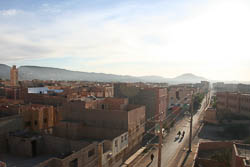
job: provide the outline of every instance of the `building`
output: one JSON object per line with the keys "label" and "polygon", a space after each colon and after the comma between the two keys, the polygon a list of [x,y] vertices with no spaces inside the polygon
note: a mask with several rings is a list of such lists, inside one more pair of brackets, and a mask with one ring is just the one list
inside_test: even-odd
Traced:
{"label": "building", "polygon": [[[161,114],[163,120],[166,116],[168,96],[167,88],[155,87],[148,87],[140,88],[142,87],[131,86],[130,84],[124,83],[117,83],[115,84],[114,85],[114,92],[115,97],[125,97],[129,99],[129,103],[131,104],[140,105],[144,105],[146,110],[146,120],[154,118],[154,119],[158,119]],[[146,129],[147,129],[151,128],[154,124],[155,123],[151,123],[146,125]]]}
{"label": "building", "polygon": [[168,109],[169,109],[175,106],[179,106],[181,107],[185,104],[189,103],[190,100],[195,91],[194,88],[184,86],[180,86],[176,85],[178,86],[170,86],[168,92]]}
{"label": "building", "polygon": [[[98,142],[85,140],[72,140],[55,136],[50,134],[34,133],[22,131],[18,131],[9,134],[8,138],[8,142],[9,152],[1,156],[1,158],[7,165],[10,164],[14,166],[18,166],[21,164],[24,166],[47,167],[81,167],[79,166],[93,167],[98,165]],[[18,157],[18,159],[15,158]]]}
{"label": "building", "polygon": [[22,93],[22,99],[24,100],[25,104],[36,104],[49,105],[53,105],[55,107],[60,106],[64,103],[67,102],[67,96],[65,95],[66,96],[59,94],[40,94],[32,93],[28,93],[27,90],[23,90]]}
{"label": "building", "polygon": [[205,123],[210,123],[215,124],[219,123],[217,121],[217,116],[216,109],[212,108],[208,108],[205,112],[204,118],[203,119]]}
{"label": "building", "polygon": [[[111,138],[108,136],[112,135],[119,136],[120,133],[128,132],[128,148],[126,148],[124,155],[124,159],[133,152],[140,147],[143,136],[145,129],[145,108],[144,106],[128,104],[128,99],[124,98],[106,98],[105,100],[98,102],[98,105],[97,109],[84,109],[84,105],[79,102],[77,106],[74,102],[70,103],[66,103],[60,108],[63,114],[62,119],[65,120],[61,122],[60,125],[65,127],[67,123],[68,124],[75,125],[75,128],[69,128],[72,135],[69,136],[84,137],[94,139],[100,139]],[[81,131],[86,133],[78,133]],[[68,132],[65,129],[64,132]]]}
{"label": "building", "polygon": [[219,113],[232,113],[245,116],[250,117],[250,94],[231,93],[227,92],[218,92],[216,93],[217,103],[216,108]]}
{"label": "building", "polygon": [[248,93],[246,94],[250,93],[250,85],[248,84],[226,84],[222,82],[216,82],[218,83],[214,83],[213,86],[214,90],[217,92],[233,92],[244,93]]}
{"label": "building", "polygon": [[11,86],[18,86],[18,70],[15,65],[11,68],[10,74],[10,78]]}
{"label": "building", "polygon": [[8,135],[10,132],[14,132],[18,130],[22,130],[24,129],[23,122],[23,118],[19,115],[3,111],[0,108],[0,153],[2,153],[7,152],[8,148],[7,147],[7,141]]}
{"label": "building", "polygon": [[[105,109],[93,110],[79,110],[79,106],[83,105],[80,103],[65,103],[62,108],[66,107],[65,110],[64,120],[60,121],[55,127],[49,127],[49,123],[52,119],[49,115],[52,106],[37,105],[37,104],[20,106],[20,114],[18,117],[26,119],[24,121],[21,119],[20,123],[24,122],[27,126],[27,119],[32,120],[30,127],[34,128],[36,132],[13,128],[15,122],[9,120],[10,118],[3,122],[3,128],[7,125],[6,129],[1,129],[5,137],[0,139],[0,148],[7,147],[3,155],[1,153],[1,160],[7,164],[17,165],[20,163],[25,166],[48,167],[76,167],[84,166],[89,167],[98,166],[99,163],[104,167],[118,167],[124,160],[129,151],[139,145],[138,142],[140,136],[140,140],[144,131],[144,126],[139,127],[145,118],[145,108],[143,107],[132,106],[127,104],[128,99],[117,99],[113,101],[110,99],[104,102],[105,106],[110,106],[109,110]],[[18,157],[18,161],[14,161],[13,156]],[[116,103],[119,101],[121,105],[111,105]],[[24,127],[17,124],[19,128]],[[121,107],[127,103],[126,107]],[[44,123],[48,121],[48,125]],[[128,129],[131,136],[129,136]],[[46,117],[47,121],[44,121]]]}
{"label": "building", "polygon": [[197,153],[195,157],[195,162],[194,167],[227,167],[250,167],[250,160],[249,162],[250,156],[250,145],[236,143],[230,142],[201,142],[203,143],[199,143]]}
{"label": "building", "polygon": [[250,93],[250,85],[244,84],[238,84],[238,91],[241,93]]}
{"label": "building", "polygon": [[30,104],[28,105],[21,105],[20,107],[19,114],[23,116],[25,129],[26,128],[27,128],[33,131],[38,131],[47,129],[52,128],[55,124],[56,115],[55,110],[53,106],[45,105],[34,104]]}

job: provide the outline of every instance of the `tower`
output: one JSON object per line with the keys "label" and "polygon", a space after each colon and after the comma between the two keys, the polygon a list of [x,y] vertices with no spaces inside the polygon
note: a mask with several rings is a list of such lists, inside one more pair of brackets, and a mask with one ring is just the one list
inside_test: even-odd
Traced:
{"label": "tower", "polygon": [[14,64],[13,67],[11,69],[10,74],[10,78],[11,86],[18,86],[18,70]]}

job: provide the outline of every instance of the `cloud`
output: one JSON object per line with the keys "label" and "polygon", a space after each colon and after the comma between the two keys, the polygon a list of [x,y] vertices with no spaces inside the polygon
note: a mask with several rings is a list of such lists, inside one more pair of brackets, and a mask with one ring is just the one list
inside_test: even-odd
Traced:
{"label": "cloud", "polygon": [[[250,62],[249,54],[250,36],[249,30],[250,26],[248,19],[250,16],[249,3],[246,1],[214,1],[199,3],[193,1],[183,2],[181,5],[177,3],[170,4],[164,1],[159,1],[153,4],[125,3],[116,6],[116,8],[106,8],[90,11],[73,11],[62,12],[60,6],[55,6],[48,4],[44,4],[39,12],[19,16],[18,21],[7,23],[0,20],[0,45],[1,51],[0,56],[2,61],[9,62],[17,59],[28,60],[46,58],[44,59],[52,58],[71,57],[79,61],[74,61],[77,65],[79,70],[88,71],[141,75],[154,74],[166,76],[174,76],[186,72],[192,72],[209,78],[232,77],[238,77],[240,72],[249,70],[250,64],[241,62]],[[32,17],[32,22],[23,25],[22,21],[28,20]],[[48,15],[48,13],[56,13],[60,11],[60,14]],[[230,71],[231,76],[227,75],[228,71]]]}
{"label": "cloud", "polygon": [[0,10],[0,15],[7,16],[14,16],[19,12],[15,9],[9,9],[7,10]]}

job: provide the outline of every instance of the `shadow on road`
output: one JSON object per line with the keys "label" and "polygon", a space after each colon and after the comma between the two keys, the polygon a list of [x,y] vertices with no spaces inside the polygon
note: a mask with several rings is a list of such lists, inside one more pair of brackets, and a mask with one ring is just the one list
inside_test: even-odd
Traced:
{"label": "shadow on road", "polygon": [[152,161],[145,167],[149,167],[151,165],[153,161]]}
{"label": "shadow on road", "polygon": [[174,142],[178,141],[179,140],[179,136],[177,136],[176,138],[175,136]]}
{"label": "shadow on road", "polygon": [[184,137],[183,135],[178,142],[179,143],[181,143]]}
{"label": "shadow on road", "polygon": [[186,153],[186,155],[180,167],[183,167],[185,165],[186,161],[187,160],[190,153],[188,150]]}

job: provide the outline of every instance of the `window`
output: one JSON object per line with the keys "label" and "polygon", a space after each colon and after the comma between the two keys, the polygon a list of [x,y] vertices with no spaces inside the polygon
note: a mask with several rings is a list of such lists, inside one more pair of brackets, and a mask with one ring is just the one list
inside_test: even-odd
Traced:
{"label": "window", "polygon": [[36,121],[35,119],[34,124],[37,125],[37,120]]}
{"label": "window", "polygon": [[121,136],[121,143],[123,143],[123,136]]}
{"label": "window", "polygon": [[94,155],[95,153],[95,149],[91,149],[93,150],[88,151],[88,157],[90,157]]}
{"label": "window", "polygon": [[47,123],[47,118],[44,118],[44,123]]}
{"label": "window", "polygon": [[127,135],[126,133],[124,140],[126,141],[127,139]]}
{"label": "window", "polygon": [[119,141],[115,140],[115,147],[118,147],[118,142]]}
{"label": "window", "polygon": [[102,105],[102,109],[105,109],[105,105],[103,103]]}

